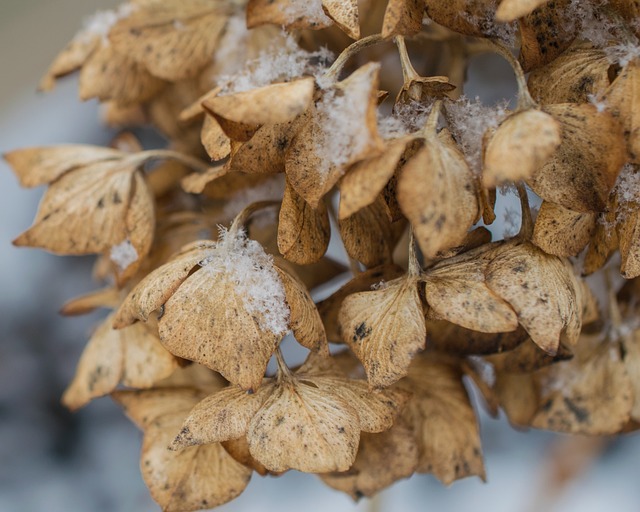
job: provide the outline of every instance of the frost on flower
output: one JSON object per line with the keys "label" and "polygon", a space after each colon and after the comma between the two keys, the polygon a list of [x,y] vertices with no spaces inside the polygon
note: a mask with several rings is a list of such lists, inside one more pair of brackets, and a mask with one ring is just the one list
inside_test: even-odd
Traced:
{"label": "frost on flower", "polygon": [[415,102],[403,103],[396,105],[392,114],[388,116],[382,116],[378,111],[378,130],[383,139],[387,140],[397,138],[419,131],[425,124],[431,109],[431,105]]}
{"label": "frost on flower", "polygon": [[112,247],[110,251],[110,258],[113,263],[117,265],[120,271],[123,271],[136,261],[138,260],[138,254],[135,248],[132,244],[130,240],[126,239],[119,244]]}
{"label": "frost on flower", "polygon": [[315,153],[321,156],[318,171],[325,174],[332,168],[339,168],[348,164],[353,156],[364,151],[369,143],[369,132],[364,122],[369,108],[369,94],[371,87],[370,77],[366,74],[354,75],[355,80],[350,84],[351,88],[348,93],[335,88],[327,88],[322,98],[316,105],[317,135],[315,139]]}
{"label": "frost on flower", "polygon": [[598,48],[602,48],[611,63],[624,67],[632,60],[640,57],[640,41],[630,33],[626,34],[627,40],[621,43],[618,33],[621,27],[619,21],[606,14],[608,0],[595,0],[588,2],[581,0],[573,0],[566,12],[565,29],[571,31],[577,26],[583,38]]}
{"label": "frost on flower", "polygon": [[266,253],[260,244],[254,240],[248,239],[244,231],[240,231],[236,234],[230,234],[226,229],[221,228],[219,240],[212,255],[200,263],[204,271],[213,274],[224,273],[226,278],[234,282],[237,295],[243,298],[246,312],[258,318],[260,328],[278,335],[286,333],[289,329],[290,312],[285,299],[285,292],[281,281],[273,265],[273,258]]}
{"label": "frost on flower", "polygon": [[258,57],[246,63],[242,72],[231,76],[221,76],[218,82],[226,84],[220,94],[230,94],[242,92],[268,85],[277,82],[285,82],[304,75],[319,76],[333,56],[325,47],[313,52],[309,52],[300,48],[292,36],[288,35],[282,40],[278,40],[260,53]]}
{"label": "frost on flower", "polygon": [[110,10],[99,11],[86,19],[83,25],[83,30],[79,33],[79,37],[88,38],[96,36],[100,36],[104,45],[109,45],[108,34],[112,27],[120,20],[128,17],[136,9],[135,5],[129,4],[123,4],[116,9]]}
{"label": "frost on flower", "polygon": [[621,221],[630,214],[636,211],[637,206],[640,202],[640,174],[633,165],[628,163],[622,169],[618,177],[614,190],[617,197],[617,220]]}
{"label": "frost on flower", "polygon": [[283,14],[286,16],[288,23],[293,23],[298,20],[304,18],[309,24],[326,25],[332,24],[331,19],[327,17],[323,9],[321,0],[291,0],[283,10]]}
{"label": "frost on flower", "polygon": [[482,149],[483,137],[487,130],[497,128],[502,121],[507,115],[506,103],[499,103],[492,107],[482,104],[478,96],[472,101],[463,95],[457,101],[446,103],[446,110],[449,129],[457,141],[472,171],[477,174],[481,174],[482,164]]}

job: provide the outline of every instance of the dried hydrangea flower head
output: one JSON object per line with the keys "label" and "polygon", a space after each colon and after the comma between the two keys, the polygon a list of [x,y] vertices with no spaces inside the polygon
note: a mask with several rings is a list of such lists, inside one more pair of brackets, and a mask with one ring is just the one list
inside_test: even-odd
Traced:
{"label": "dried hydrangea flower head", "polygon": [[[640,426],[640,328],[637,324],[640,268],[640,32],[638,2],[629,0],[366,0],[132,0],[91,18],[54,61],[40,84],[47,91],[64,75],[79,72],[79,98],[96,98],[105,106],[104,122],[129,130],[106,148],[73,144],[15,150],[4,156],[24,187],[48,185],[33,225],[13,243],[70,255],[96,254],[96,274],[106,286],[65,304],[64,314],[78,314],[102,307],[112,310],[90,339],[62,402],[72,410],[110,394],[144,432],[141,468],[152,497],[168,512],[216,507],[240,495],[253,475],[279,474],[292,469],[316,474],[328,485],[355,497],[369,496],[414,473],[432,473],[445,484],[471,475],[486,478],[477,418],[463,378],[468,375],[494,415],[502,407],[512,424],[580,434],[613,434]],[[488,105],[465,96],[465,74],[471,58],[479,53],[494,53],[511,65],[517,85],[517,102]],[[497,194],[518,194],[520,227],[507,236],[494,226]],[[290,370],[279,345],[288,334],[309,352],[306,363]],[[144,149],[131,133],[148,123],[167,139],[167,148]],[[606,289],[592,290],[581,275],[597,274]],[[317,305],[310,292],[322,285],[329,295]],[[543,201],[535,219],[528,198],[536,194]],[[274,375],[266,371],[272,357],[278,366]],[[593,291],[607,299],[598,306]]]}

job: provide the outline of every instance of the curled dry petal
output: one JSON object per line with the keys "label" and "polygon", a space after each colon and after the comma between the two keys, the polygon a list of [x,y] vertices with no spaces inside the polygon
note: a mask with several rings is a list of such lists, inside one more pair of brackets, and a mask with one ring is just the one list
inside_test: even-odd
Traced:
{"label": "curled dry petal", "polygon": [[138,2],[137,7],[127,16],[117,22],[110,30],[109,39],[116,50],[121,54],[126,55],[145,68],[154,76],[171,81],[177,81],[194,76],[211,61],[214,51],[226,25],[230,9],[221,2],[205,2],[201,0],[188,0],[180,2]]}
{"label": "curled dry petal", "polygon": [[521,46],[519,60],[525,72],[531,71],[552,61],[571,45],[576,36],[579,24],[571,23],[567,15],[572,0],[556,0],[551,4],[547,3],[540,6],[527,15],[518,20],[520,32]]}
{"label": "curled dry petal", "polygon": [[344,342],[348,344],[356,356],[363,364],[371,387],[378,388],[389,386],[404,376],[407,372],[414,355],[425,347],[426,337],[425,321],[417,287],[417,280],[412,277],[404,277],[387,283],[382,289],[351,294],[343,301],[339,316],[339,321]]}
{"label": "curled dry petal", "polygon": [[635,59],[627,64],[606,91],[602,99],[608,111],[621,122],[627,142],[631,162],[640,163],[640,59]]}
{"label": "curled dry petal", "polygon": [[308,108],[312,100],[315,85],[313,77],[307,77],[290,82],[273,84],[243,92],[226,95],[219,95],[203,100],[202,105],[207,111],[213,115],[228,136],[235,140],[246,141],[254,134],[258,127],[264,124],[281,124],[292,120]]}
{"label": "curled dry petal", "polygon": [[114,327],[121,328],[131,324],[138,320],[147,321],[151,313],[161,308],[169,298],[185,280],[198,263],[206,258],[213,243],[199,243],[199,247],[195,247],[191,250],[178,255],[169,262],[150,273],[135,287],[122,304],[116,314],[114,321]]}
{"label": "curled dry petal", "polygon": [[348,255],[355,260],[361,262],[368,267],[373,267],[390,262],[396,241],[394,226],[390,221],[387,206],[380,195],[375,202],[361,209],[346,219],[339,220],[339,228],[341,237]]}
{"label": "curled dry petal", "polygon": [[221,505],[235,498],[245,489],[251,477],[252,471],[232,458],[219,443],[188,448],[179,452],[167,450],[168,445],[191,408],[202,398],[202,392],[191,389],[162,389],[139,392],[121,391],[114,393],[113,398],[124,407],[126,413],[144,432],[141,459],[142,476],[154,500],[167,512],[193,511]]}
{"label": "curled dry petal", "polygon": [[478,474],[484,481],[485,475],[478,425],[475,414],[462,380],[462,372],[455,360],[433,354],[418,356],[411,367],[408,378],[401,382],[401,386],[413,391],[414,394],[403,413],[403,417],[413,428],[419,452],[418,472],[432,473],[447,486],[457,479]]}
{"label": "curled dry petal", "polygon": [[383,19],[382,36],[386,38],[398,35],[414,35],[421,31],[423,15],[425,10],[425,2],[422,0],[389,0]]}
{"label": "curled dry petal", "polygon": [[340,184],[340,196],[339,219],[346,219],[361,209],[372,204],[383,190],[396,171],[405,163],[402,158],[407,147],[411,142],[411,138],[403,138],[389,143],[387,147],[383,153],[362,161],[354,165],[343,178]]}
{"label": "curled dry petal", "polygon": [[607,200],[622,166],[627,161],[627,153],[621,127],[614,117],[604,112],[598,112],[595,106],[588,104],[567,104],[548,105],[544,110],[558,121],[561,127],[561,143],[554,155],[533,176],[528,182],[534,191],[544,199],[578,212],[599,212],[605,209]]}
{"label": "curled dry petal", "polygon": [[517,317],[512,307],[489,288],[485,283],[485,274],[488,268],[491,244],[444,262],[428,271],[424,277],[425,285],[425,296],[430,308],[441,318],[450,322],[475,331],[494,333],[514,331],[518,325]]}
{"label": "curled dry petal", "polygon": [[328,340],[332,343],[343,343],[339,321],[338,321],[340,309],[345,298],[354,293],[366,291],[371,289],[373,285],[377,285],[400,277],[403,273],[402,269],[394,265],[388,265],[381,267],[373,268],[359,274],[326,299],[322,301],[317,305],[324,325],[327,331]]}
{"label": "curled dry petal", "polygon": [[121,159],[127,153],[114,149],[95,146],[77,144],[79,145],[60,145],[48,147],[36,147],[17,150],[4,154],[4,158],[13,170],[23,187],[33,187],[53,182],[67,172],[74,169],[99,162]]}
{"label": "curled dry petal", "polygon": [[114,330],[112,324],[114,315],[110,315],[98,328],[89,341],[79,361],[74,378],[63,395],[62,402],[66,407],[75,410],[87,404],[90,400],[110,393],[120,384],[136,388],[149,388],[157,382],[169,376],[178,366],[178,360],[162,346],[158,337],[149,326],[142,324],[133,325],[121,330]]}
{"label": "curled dry petal", "polygon": [[377,131],[376,112],[379,68],[379,63],[368,63],[357,70],[344,80],[325,88],[320,99],[303,117],[303,123],[289,147],[285,159],[285,167],[288,179],[295,190],[315,208],[325,194],[330,191],[350,165],[378,153],[382,148],[382,141]]}
{"label": "curled dry petal", "polygon": [[329,244],[331,231],[327,209],[324,203],[320,203],[316,209],[310,206],[291,186],[287,180],[279,215],[277,244],[279,252],[288,260],[298,264],[309,264],[319,261],[325,253]]}
{"label": "curled dry petal", "polygon": [[177,356],[196,361],[221,373],[224,377],[245,389],[257,389],[264,375],[268,361],[284,333],[271,331],[260,326],[260,316],[250,314],[246,308],[247,297],[237,289],[235,282],[228,273],[213,270],[209,272],[206,267],[185,280],[165,303],[164,313],[159,322],[159,331],[165,347]]}
{"label": "curled dry petal", "polygon": [[535,222],[532,242],[549,254],[562,257],[575,256],[588,244],[596,228],[596,215],[592,213],[582,213],[573,211],[556,204],[544,200]]}
{"label": "curled dry petal", "polygon": [[250,456],[270,471],[279,472],[292,469],[311,472],[344,471],[350,467],[355,457],[361,430],[379,432],[391,427],[393,420],[407,399],[408,393],[397,390],[370,394],[366,382],[349,380],[331,367],[331,360],[317,355],[308,360],[295,375],[279,375],[277,379],[264,382],[255,395],[247,395],[234,388],[228,388],[203,400],[191,411],[172,447],[176,449],[192,445],[237,439],[246,434]]}
{"label": "curled dry petal", "polygon": [[582,323],[582,308],[583,304],[578,295],[579,284],[568,261],[545,253],[529,242],[516,242],[504,245],[488,265],[486,275],[486,282],[489,288],[511,305],[516,312],[519,322],[527,331],[535,343],[543,350],[552,355],[558,351],[560,336],[564,332],[569,343],[574,344],[577,340]]}
{"label": "curled dry petal", "polygon": [[438,0],[425,0],[425,14],[435,22],[461,34],[478,37],[483,37],[496,30],[495,15],[497,0],[484,0],[480,1],[462,0],[452,0],[445,2]]}
{"label": "curled dry petal", "polygon": [[247,435],[251,454],[271,471],[284,471],[288,469],[295,469],[306,472],[344,471],[350,467],[355,459],[360,435],[359,420],[356,404],[351,404],[341,397],[334,394],[328,394],[321,390],[302,381],[295,386],[288,383],[278,386],[250,422]]}
{"label": "curled dry petal", "polygon": [[584,44],[575,44],[550,63],[531,72],[528,79],[528,87],[531,94],[536,100],[543,104],[568,103],[587,103],[591,95],[597,95],[606,89],[609,85],[608,71],[610,64],[604,51]]}
{"label": "curled dry petal", "polygon": [[[531,423],[534,427],[576,434],[599,435],[618,433],[629,419],[634,399],[632,382],[616,347],[600,342],[600,347],[583,349],[572,361],[552,366],[542,375],[540,405]],[[579,346],[588,342],[581,338]]]}
{"label": "curled dry petal", "polygon": [[411,223],[421,250],[426,258],[431,259],[439,252],[460,244],[473,224],[478,212],[478,203],[475,191],[474,177],[462,154],[451,140],[445,136],[438,137],[434,135],[427,137],[425,144],[405,166],[399,176],[397,187],[398,201],[403,212]]}
{"label": "curled dry petal", "polygon": [[317,308],[306,287],[297,277],[286,271],[276,267],[279,276],[283,284],[287,303],[291,314],[289,322],[291,328],[296,339],[300,344],[313,351],[329,355],[328,348],[327,339],[324,327]]}
{"label": "curled dry petal", "polygon": [[536,9],[550,0],[502,0],[496,12],[496,20],[502,22],[507,22],[512,21],[529,14],[535,9]]}
{"label": "curled dry petal", "polygon": [[265,24],[272,24],[286,27],[290,29],[310,29],[317,30],[329,27],[333,25],[332,20],[323,12],[321,0],[249,0],[247,7],[247,27],[250,28]]}
{"label": "curled dry petal", "polygon": [[[138,162],[125,159],[100,161],[67,172],[51,183],[43,198],[33,226],[14,241],[17,246],[41,247],[56,253],[78,255],[98,253],[111,250],[111,258],[118,268],[118,273],[125,277],[135,270],[150,250],[155,226],[154,200],[144,178],[138,170]],[[118,250],[127,251],[124,258],[119,257]]]}
{"label": "curled dry petal", "polygon": [[358,0],[322,0],[322,7],[327,16],[333,20],[338,27],[350,37],[356,40],[360,38],[359,16],[358,7]]}
{"label": "curled dry petal", "polygon": [[412,429],[402,422],[397,424],[386,432],[375,434],[362,433],[356,459],[349,471],[328,473],[320,475],[324,483],[333,488],[345,492],[355,500],[372,496],[399,480],[410,476],[416,469],[418,462],[418,448],[415,441]]}
{"label": "curled dry petal", "polygon": [[483,182],[485,187],[492,188],[509,181],[516,181],[530,178],[553,154],[561,142],[559,124],[550,115],[535,109],[530,109],[515,113],[507,118],[492,135],[486,148],[484,156]]}

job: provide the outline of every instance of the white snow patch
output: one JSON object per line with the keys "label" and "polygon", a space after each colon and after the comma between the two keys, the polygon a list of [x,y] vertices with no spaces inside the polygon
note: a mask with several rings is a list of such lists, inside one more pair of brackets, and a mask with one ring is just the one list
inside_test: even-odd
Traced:
{"label": "white snow patch", "polygon": [[218,83],[225,84],[220,95],[237,93],[257,88],[278,82],[285,82],[302,76],[309,75],[316,77],[320,76],[326,69],[328,62],[333,59],[333,54],[325,48],[312,52],[305,51],[299,47],[293,37],[287,35],[284,39],[277,42],[260,52],[257,58],[247,62],[239,73],[220,77]]}
{"label": "white snow patch", "polygon": [[481,174],[482,166],[482,148],[483,138],[488,129],[496,129],[508,114],[506,102],[499,103],[492,107],[482,104],[477,96],[473,102],[463,95],[458,100],[445,103],[447,119],[450,131],[458,143],[472,171],[477,175]]}
{"label": "white snow patch", "polygon": [[265,252],[262,246],[256,241],[248,239],[244,231],[240,231],[234,235],[230,234],[225,228],[221,228],[218,242],[211,255],[200,263],[202,271],[214,274],[223,273],[235,284],[235,293],[243,299],[245,311],[249,314],[256,317],[260,328],[278,335],[284,335],[289,329],[290,310],[286,302],[284,287],[273,264],[273,258]]}
{"label": "white snow patch", "polygon": [[588,94],[587,98],[590,103],[595,106],[598,113],[602,113],[606,111],[607,106],[605,102],[597,95],[593,94]]}
{"label": "white snow patch", "polygon": [[104,45],[109,45],[108,35],[111,29],[119,20],[124,19],[131,15],[137,8],[134,4],[121,4],[117,9],[99,11],[84,20],[82,31],[77,36],[85,40],[96,36],[100,36]]}
{"label": "white snow patch", "polygon": [[386,140],[397,138],[416,132],[422,129],[426,122],[432,106],[416,102],[407,103],[396,105],[392,114],[387,116],[382,116],[378,110],[378,130],[381,136]]}
{"label": "white snow patch", "polygon": [[290,0],[282,12],[285,16],[288,23],[293,23],[299,20],[304,20],[311,24],[328,25],[333,23],[331,19],[326,15],[323,9],[321,0]]}
{"label": "white snow patch", "polygon": [[316,135],[314,142],[315,146],[314,151],[320,158],[317,169],[320,174],[326,174],[330,169],[342,167],[349,163],[352,157],[362,152],[368,143],[369,133],[365,122],[369,105],[369,98],[371,90],[371,84],[368,73],[360,73],[351,82],[347,93],[336,88],[326,88],[321,99],[316,105],[316,111],[312,120],[316,125],[313,131]]}
{"label": "white snow patch", "polygon": [[112,247],[110,251],[110,258],[113,263],[117,265],[120,271],[123,271],[128,268],[131,264],[138,260],[138,254],[135,248],[132,244],[130,240],[126,239],[122,242]]}
{"label": "white snow patch", "polygon": [[621,222],[631,213],[635,212],[640,204],[640,169],[630,163],[626,163],[618,176],[614,190],[617,195],[617,200],[618,204],[616,214],[616,221]]}

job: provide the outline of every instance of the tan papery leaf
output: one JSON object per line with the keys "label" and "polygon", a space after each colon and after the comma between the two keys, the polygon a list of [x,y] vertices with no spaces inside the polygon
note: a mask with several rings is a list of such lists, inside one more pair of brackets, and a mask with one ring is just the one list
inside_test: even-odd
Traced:
{"label": "tan papery leaf", "polygon": [[588,104],[567,104],[548,105],[544,110],[558,121],[561,127],[561,143],[555,153],[542,168],[538,169],[528,182],[533,190],[544,199],[578,212],[599,212],[605,209],[608,197],[622,166],[627,161],[627,153],[621,127],[615,118],[604,112],[598,112],[595,106]]}
{"label": "tan papery leaf", "polygon": [[356,293],[345,298],[340,309],[339,320],[343,339],[362,363],[372,388],[387,387],[406,375],[411,361],[417,352],[425,348],[426,330],[424,317],[417,287],[417,277],[406,276],[386,283],[380,289]]}
{"label": "tan papery leaf", "polygon": [[418,448],[415,441],[412,429],[403,422],[399,422],[388,431],[376,434],[362,433],[356,459],[349,471],[329,473],[320,475],[324,483],[333,488],[345,492],[355,500],[372,496],[401,479],[411,476],[417,467],[418,461]]}
{"label": "tan papery leaf", "polygon": [[506,182],[528,179],[551,157],[560,144],[561,140],[559,124],[550,115],[535,109],[528,109],[509,116],[495,131],[490,138],[484,154],[483,183],[485,187],[493,188]]}
{"label": "tan papery leaf", "polygon": [[287,260],[299,264],[309,264],[319,261],[325,253],[329,244],[331,231],[327,209],[324,203],[319,203],[317,210],[310,206],[290,185],[287,180],[279,216],[277,242],[279,251]]}
{"label": "tan papery leaf", "polygon": [[360,38],[359,16],[358,7],[358,0],[322,0],[322,7],[326,15],[334,21],[337,26],[351,38],[356,40]]}
{"label": "tan papery leaf", "polygon": [[407,378],[401,382],[400,386],[412,391],[414,395],[407,404],[402,416],[413,428],[418,448],[419,458],[417,471],[423,473],[431,473],[446,485],[460,478],[476,475],[484,480],[485,475],[478,424],[466,390],[462,382],[462,371],[456,361],[443,356],[433,355],[419,355],[412,365]]}
{"label": "tan papery leaf", "polygon": [[434,134],[426,137],[425,144],[404,167],[398,179],[397,190],[398,201],[403,212],[411,224],[421,250],[426,258],[431,259],[439,252],[460,244],[473,224],[477,215],[478,209],[474,177],[463,156],[452,141],[443,136],[439,137]]}
{"label": "tan papery leaf", "polygon": [[74,410],[84,406],[91,400],[114,391],[119,384],[137,388],[148,388],[171,374],[178,366],[177,359],[163,348],[157,335],[149,326],[142,324],[133,325],[121,330],[116,330],[112,328],[113,314],[107,317],[91,337],[79,361],[75,376],[63,396],[62,403],[67,407]]}
{"label": "tan papery leaf", "polygon": [[304,122],[292,141],[286,154],[285,167],[288,179],[295,190],[313,207],[317,207],[322,197],[331,190],[350,165],[382,151],[382,141],[377,131],[376,112],[378,77],[380,67],[379,63],[368,63],[357,70],[344,80],[327,87],[318,101],[303,117]]}
{"label": "tan papery leaf", "polygon": [[383,19],[382,36],[386,38],[398,35],[414,35],[421,31],[423,15],[425,10],[425,4],[423,0],[389,0]]}
{"label": "tan papery leaf", "polygon": [[386,204],[380,195],[375,202],[361,209],[349,217],[338,221],[340,234],[346,250],[350,257],[368,267],[374,267],[391,261],[394,246],[396,241],[393,226],[390,221]]}
{"label": "tan papery leaf", "polygon": [[496,12],[496,20],[502,22],[507,22],[512,21],[529,14],[535,9],[548,2],[550,0],[502,0]]}
{"label": "tan papery leaf", "polygon": [[138,392],[122,391],[113,394],[114,399],[124,407],[126,413],[144,432],[141,459],[142,476],[154,500],[167,512],[183,512],[218,506],[230,501],[243,492],[251,477],[252,471],[232,458],[219,443],[188,448],[179,452],[166,449],[189,411],[202,397],[202,391],[186,389],[162,389]]}
{"label": "tan papery leaf", "polygon": [[583,303],[578,295],[582,291],[569,262],[558,257],[548,255],[529,242],[516,242],[503,245],[488,265],[486,273],[486,283],[491,290],[511,305],[517,314],[519,323],[525,328],[535,343],[543,350],[552,355],[556,354],[560,343],[561,334],[565,334],[568,344],[576,343],[581,328]]}
{"label": "tan papery leaf", "polygon": [[547,253],[561,257],[576,256],[589,242],[596,228],[596,215],[592,213],[579,213],[547,201],[543,201],[536,219],[533,236],[531,241]]}
{"label": "tan papery leaf", "polygon": [[109,40],[118,52],[134,60],[155,76],[172,82],[195,76],[201,70],[211,61],[214,51],[226,25],[228,16],[232,13],[231,5],[220,2],[210,2],[203,0],[187,0],[179,2],[165,2],[157,0],[138,3],[128,16],[117,21],[109,32]]}

